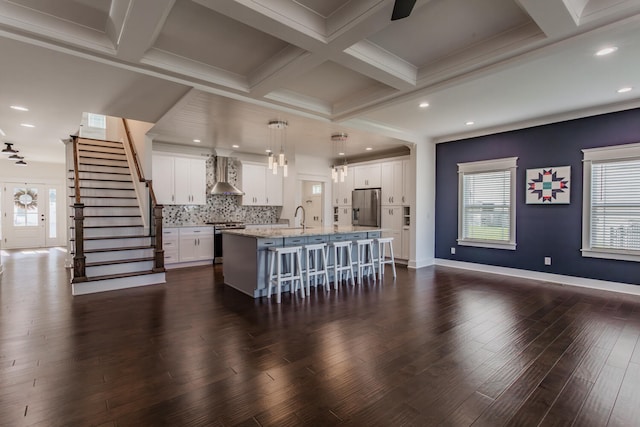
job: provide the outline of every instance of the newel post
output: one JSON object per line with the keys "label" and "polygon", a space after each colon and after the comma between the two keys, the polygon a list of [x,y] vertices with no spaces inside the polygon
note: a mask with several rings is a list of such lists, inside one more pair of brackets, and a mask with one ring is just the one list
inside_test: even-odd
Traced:
{"label": "newel post", "polygon": [[86,258],[84,252],[84,203],[76,203],[73,205],[74,211],[74,219],[75,225],[74,230],[75,234],[74,239],[75,247],[73,260],[74,272],[73,283],[83,282],[87,282],[86,271]]}
{"label": "newel post", "polygon": [[156,205],[153,207],[154,227],[155,240],[154,261],[154,265],[153,272],[165,272],[164,263],[163,236],[162,225],[163,219],[162,213],[163,209],[163,205]]}

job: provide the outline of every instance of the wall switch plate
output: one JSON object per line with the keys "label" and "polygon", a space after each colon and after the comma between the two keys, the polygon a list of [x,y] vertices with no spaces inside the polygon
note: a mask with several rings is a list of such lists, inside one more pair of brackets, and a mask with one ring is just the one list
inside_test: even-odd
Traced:
{"label": "wall switch plate", "polygon": [[544,257],[544,264],[548,266],[552,264],[551,257]]}
{"label": "wall switch plate", "polygon": [[451,254],[455,254],[456,253],[456,249],[455,247],[451,247]]}

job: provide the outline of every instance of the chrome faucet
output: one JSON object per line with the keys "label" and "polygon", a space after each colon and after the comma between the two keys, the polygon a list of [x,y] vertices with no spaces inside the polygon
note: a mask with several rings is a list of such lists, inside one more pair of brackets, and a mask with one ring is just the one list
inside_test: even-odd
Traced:
{"label": "chrome faucet", "polygon": [[302,205],[298,205],[300,206],[297,206],[294,215],[294,220],[297,216],[299,208],[300,209],[302,210],[302,219],[301,223],[303,231],[305,231],[306,227],[305,223],[306,213],[304,208]]}

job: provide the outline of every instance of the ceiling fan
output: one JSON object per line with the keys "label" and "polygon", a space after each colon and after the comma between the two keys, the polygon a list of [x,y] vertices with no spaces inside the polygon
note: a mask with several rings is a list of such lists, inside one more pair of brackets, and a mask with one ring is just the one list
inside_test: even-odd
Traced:
{"label": "ceiling fan", "polygon": [[391,19],[392,21],[401,19],[405,18],[409,16],[415,4],[416,0],[396,0],[394,6]]}

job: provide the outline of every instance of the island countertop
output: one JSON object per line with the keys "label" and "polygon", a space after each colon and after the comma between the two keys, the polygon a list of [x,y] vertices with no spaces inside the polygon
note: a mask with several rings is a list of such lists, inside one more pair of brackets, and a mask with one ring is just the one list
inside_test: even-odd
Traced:
{"label": "island countertop", "polygon": [[341,234],[347,234],[365,232],[381,231],[382,229],[378,227],[362,226],[342,226],[338,227],[331,226],[327,227],[309,227],[305,229],[301,227],[281,228],[257,228],[237,229],[223,230],[223,234],[230,234],[240,236],[258,238],[277,238],[296,237],[323,236]]}

